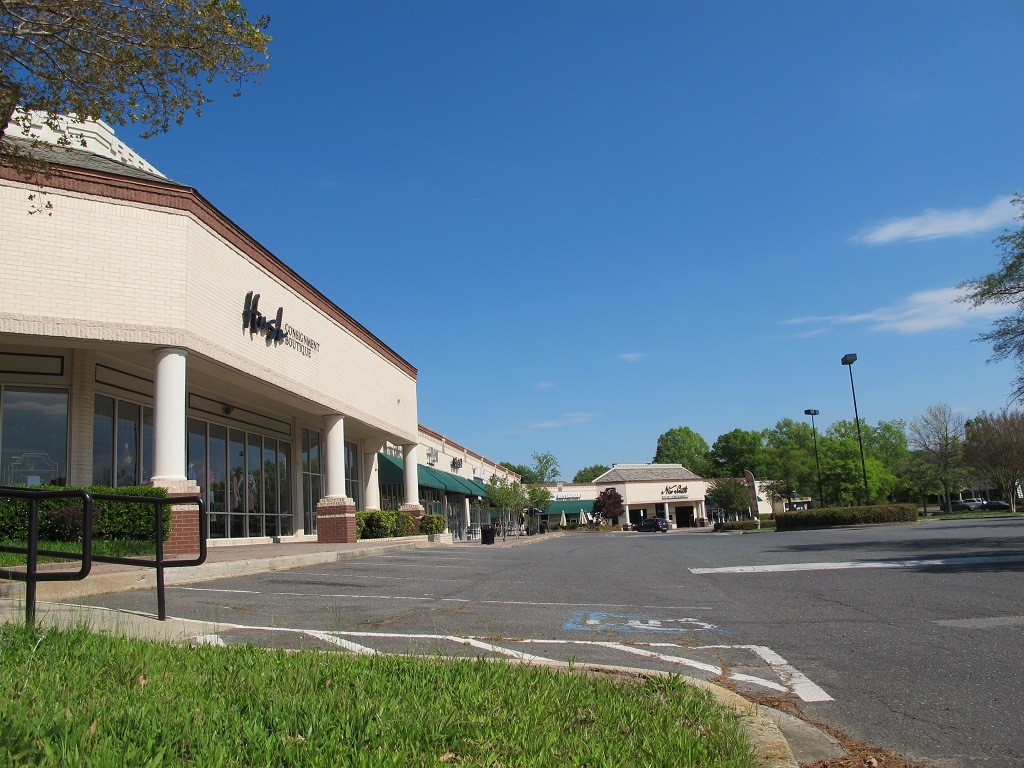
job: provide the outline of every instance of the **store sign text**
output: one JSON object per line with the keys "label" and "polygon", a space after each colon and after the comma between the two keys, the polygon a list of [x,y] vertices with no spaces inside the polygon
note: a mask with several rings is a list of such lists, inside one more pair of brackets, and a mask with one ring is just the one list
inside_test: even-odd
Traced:
{"label": "store sign text", "polygon": [[284,328],[286,335],[285,344],[297,351],[305,357],[310,358],[314,352],[319,352],[319,343],[289,324],[285,324]]}
{"label": "store sign text", "polygon": [[555,493],[555,499],[559,501],[568,500],[581,500],[581,494]]}
{"label": "store sign text", "polygon": [[248,330],[251,336],[258,333],[266,338],[267,345],[283,343],[288,338],[282,322],[283,307],[279,307],[276,314],[276,318],[272,319],[268,318],[258,310],[260,295],[249,290],[245,298],[243,317],[243,330]]}
{"label": "store sign text", "polygon": [[662,493],[665,494],[688,494],[688,486],[682,485],[669,485],[665,487]]}

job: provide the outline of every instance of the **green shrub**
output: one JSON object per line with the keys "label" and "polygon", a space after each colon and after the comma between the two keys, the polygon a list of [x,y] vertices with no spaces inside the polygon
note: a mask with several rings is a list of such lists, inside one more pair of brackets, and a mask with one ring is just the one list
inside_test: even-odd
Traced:
{"label": "green shrub", "polygon": [[394,536],[401,537],[415,535],[417,531],[416,519],[411,513],[403,511],[399,511],[395,513],[395,519]]}
{"label": "green shrub", "polygon": [[715,532],[726,531],[736,531],[757,530],[759,527],[757,520],[749,519],[725,522],[716,522],[713,529]]}
{"label": "green shrub", "polygon": [[[363,515],[363,527],[360,538],[371,539],[388,538],[394,536],[396,512],[381,510],[367,510]],[[359,516],[357,512],[357,532],[359,527]]]}
{"label": "green shrub", "polygon": [[425,514],[420,519],[420,532],[423,534],[439,534],[445,531],[446,523],[445,518],[439,514]]}
{"label": "green shrub", "polygon": [[[94,501],[93,534],[94,538],[145,540],[152,540],[154,532],[154,509],[151,504],[123,501]],[[77,541],[82,535],[82,507],[75,499],[42,499],[39,504],[39,533],[41,539],[59,541]],[[28,501],[21,499],[0,498],[0,539],[23,540],[27,539]],[[85,490],[92,494],[157,498],[167,498],[167,489],[148,486],[129,486],[114,488],[103,486],[88,486]],[[170,533],[170,505],[163,505],[165,539]],[[42,486],[38,490],[79,490],[73,487]]]}
{"label": "green shrub", "polygon": [[814,528],[869,524],[913,522],[918,519],[917,506],[912,504],[885,504],[859,507],[837,507],[787,512],[781,512],[775,515],[776,530],[781,531]]}

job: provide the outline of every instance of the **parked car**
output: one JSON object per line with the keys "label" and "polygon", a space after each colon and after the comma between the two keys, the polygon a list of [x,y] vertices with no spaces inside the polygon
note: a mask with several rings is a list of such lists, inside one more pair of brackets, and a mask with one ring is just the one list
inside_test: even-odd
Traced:
{"label": "parked car", "polygon": [[637,531],[645,531],[666,532],[670,529],[667,521],[659,517],[647,517],[635,524],[633,528]]}
{"label": "parked car", "polygon": [[952,500],[950,504],[950,509],[952,512],[965,511],[972,511],[978,508],[970,504],[965,500]]}
{"label": "parked car", "polygon": [[991,501],[984,503],[981,509],[997,511],[1007,511],[1011,509],[1011,505],[1007,502],[1003,501]]}

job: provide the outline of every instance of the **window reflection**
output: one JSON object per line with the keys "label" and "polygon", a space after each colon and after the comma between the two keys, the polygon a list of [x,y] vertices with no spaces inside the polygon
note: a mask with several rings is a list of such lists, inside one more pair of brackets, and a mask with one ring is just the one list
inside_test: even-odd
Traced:
{"label": "window reflection", "polygon": [[0,389],[0,475],[5,483],[36,485],[46,483],[63,484],[67,483],[68,407],[68,394],[66,390],[7,386]]}

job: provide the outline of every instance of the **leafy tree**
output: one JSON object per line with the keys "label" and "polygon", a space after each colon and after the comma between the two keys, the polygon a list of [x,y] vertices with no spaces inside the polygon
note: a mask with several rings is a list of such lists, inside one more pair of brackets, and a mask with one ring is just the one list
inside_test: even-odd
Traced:
{"label": "leafy tree", "polygon": [[522,484],[493,474],[487,481],[487,494],[490,504],[499,510],[503,538],[512,525],[513,521],[519,520],[526,505],[527,497]]}
{"label": "leafy tree", "polygon": [[753,430],[745,430],[737,428],[718,437],[711,448],[709,457],[712,474],[717,477],[743,477],[744,470],[748,470],[758,478],[762,475],[764,460],[764,437],[762,432]]}
{"label": "leafy tree", "polygon": [[614,518],[624,516],[625,510],[622,496],[613,488],[607,488],[594,500],[593,511],[595,521],[609,521]]}
{"label": "leafy tree", "polygon": [[909,490],[909,498],[921,500],[923,509],[927,510],[927,504],[928,496],[932,494],[941,494],[942,486],[936,479],[929,464],[921,451],[909,450],[899,473],[902,485]]}
{"label": "leafy tree", "polygon": [[796,497],[812,497],[817,495],[817,474],[815,461],[813,432],[809,424],[785,417],[764,433],[764,448],[762,454],[762,474],[770,483],[770,492],[774,499],[791,501]]}
{"label": "leafy tree", "polygon": [[706,495],[710,497],[713,507],[723,510],[728,515],[738,517],[746,515],[750,508],[750,498],[746,484],[737,478],[720,478],[709,484]]}
{"label": "leafy tree", "polygon": [[539,483],[557,482],[561,469],[558,461],[552,452],[533,452],[532,457],[534,462],[532,467],[534,475]]}
{"label": "leafy tree", "polygon": [[1012,511],[1016,511],[1016,488],[1024,477],[1024,412],[1005,409],[995,414],[982,412],[976,417],[965,422],[965,441],[964,452],[967,463],[979,474],[994,482],[1009,499]]}
{"label": "leafy tree", "polygon": [[[864,489],[860,449],[856,438],[831,434],[819,442],[822,485],[826,506],[837,505],[852,505],[863,501]],[[871,484],[871,475],[869,470],[869,489]]]}
{"label": "leafy tree", "polygon": [[658,438],[656,452],[653,459],[653,463],[677,463],[682,465],[699,476],[705,476],[710,474],[709,456],[709,448],[704,438],[688,427],[677,427],[667,431]]}
{"label": "leafy tree", "polygon": [[534,484],[556,482],[560,471],[559,461],[551,452],[533,452],[533,464],[529,466],[516,464],[506,461],[500,462],[500,465],[514,472],[519,475],[523,484]]}
{"label": "leafy tree", "polygon": [[[1016,402],[1024,401],[1024,225],[1015,230],[1007,230],[994,241],[1001,253],[998,270],[981,277],[967,281],[957,286],[965,292],[960,300],[977,307],[987,304],[1007,305],[1013,308],[1013,312],[994,321],[992,330],[979,336],[979,339],[993,343],[993,360],[1012,359],[1016,361],[1018,375],[1010,398]],[[1022,210],[1015,220],[1024,223],[1024,195],[1016,195],[1012,202]]]}
{"label": "leafy tree", "polygon": [[581,469],[576,473],[573,479],[573,483],[589,483],[601,475],[609,471],[611,468],[600,464],[595,464]]}
{"label": "leafy tree", "polygon": [[[0,2],[0,100],[43,112],[47,125],[62,135],[61,144],[67,145],[82,138],[69,133],[59,115],[73,115],[80,119],[102,119],[114,125],[144,124],[144,138],[167,131],[171,123],[181,124],[188,112],[200,116],[203,105],[211,101],[206,87],[220,79],[240,89],[242,82],[258,80],[267,66],[268,15],[251,21],[239,0],[4,0]],[[30,117],[16,112],[7,129],[7,135],[25,134]],[[4,150],[15,159],[19,152],[8,144]],[[0,113],[0,125],[10,112]]]}
{"label": "leafy tree", "polygon": [[909,425],[909,439],[911,447],[919,452],[932,477],[942,485],[947,510],[952,489],[958,489],[967,477],[967,467],[964,455],[964,443],[965,421],[963,416],[955,412],[944,402],[927,408],[925,413]]}
{"label": "leafy tree", "polygon": [[[832,488],[837,494],[833,500],[841,504],[864,503],[864,474],[866,470],[868,490],[871,499],[890,498],[898,482],[897,472],[905,451],[906,440],[901,421],[881,422],[874,427],[861,419],[860,439],[864,445],[863,467],[861,463],[857,426],[854,421],[841,420],[828,427],[825,442],[838,441],[842,444],[831,450],[829,473],[832,480]],[[855,464],[850,462],[849,455],[855,447],[857,455]],[[849,479],[840,479],[838,472],[851,472]],[[828,498],[828,484],[824,482],[825,472],[823,468],[823,487]]]}
{"label": "leafy tree", "polygon": [[532,508],[536,508],[546,510],[551,504],[554,498],[549,488],[539,485],[526,485],[525,490],[527,504]]}
{"label": "leafy tree", "polygon": [[515,464],[507,461],[501,461],[500,465],[520,476],[522,482],[527,484],[541,482],[534,473],[533,469],[526,465]]}

